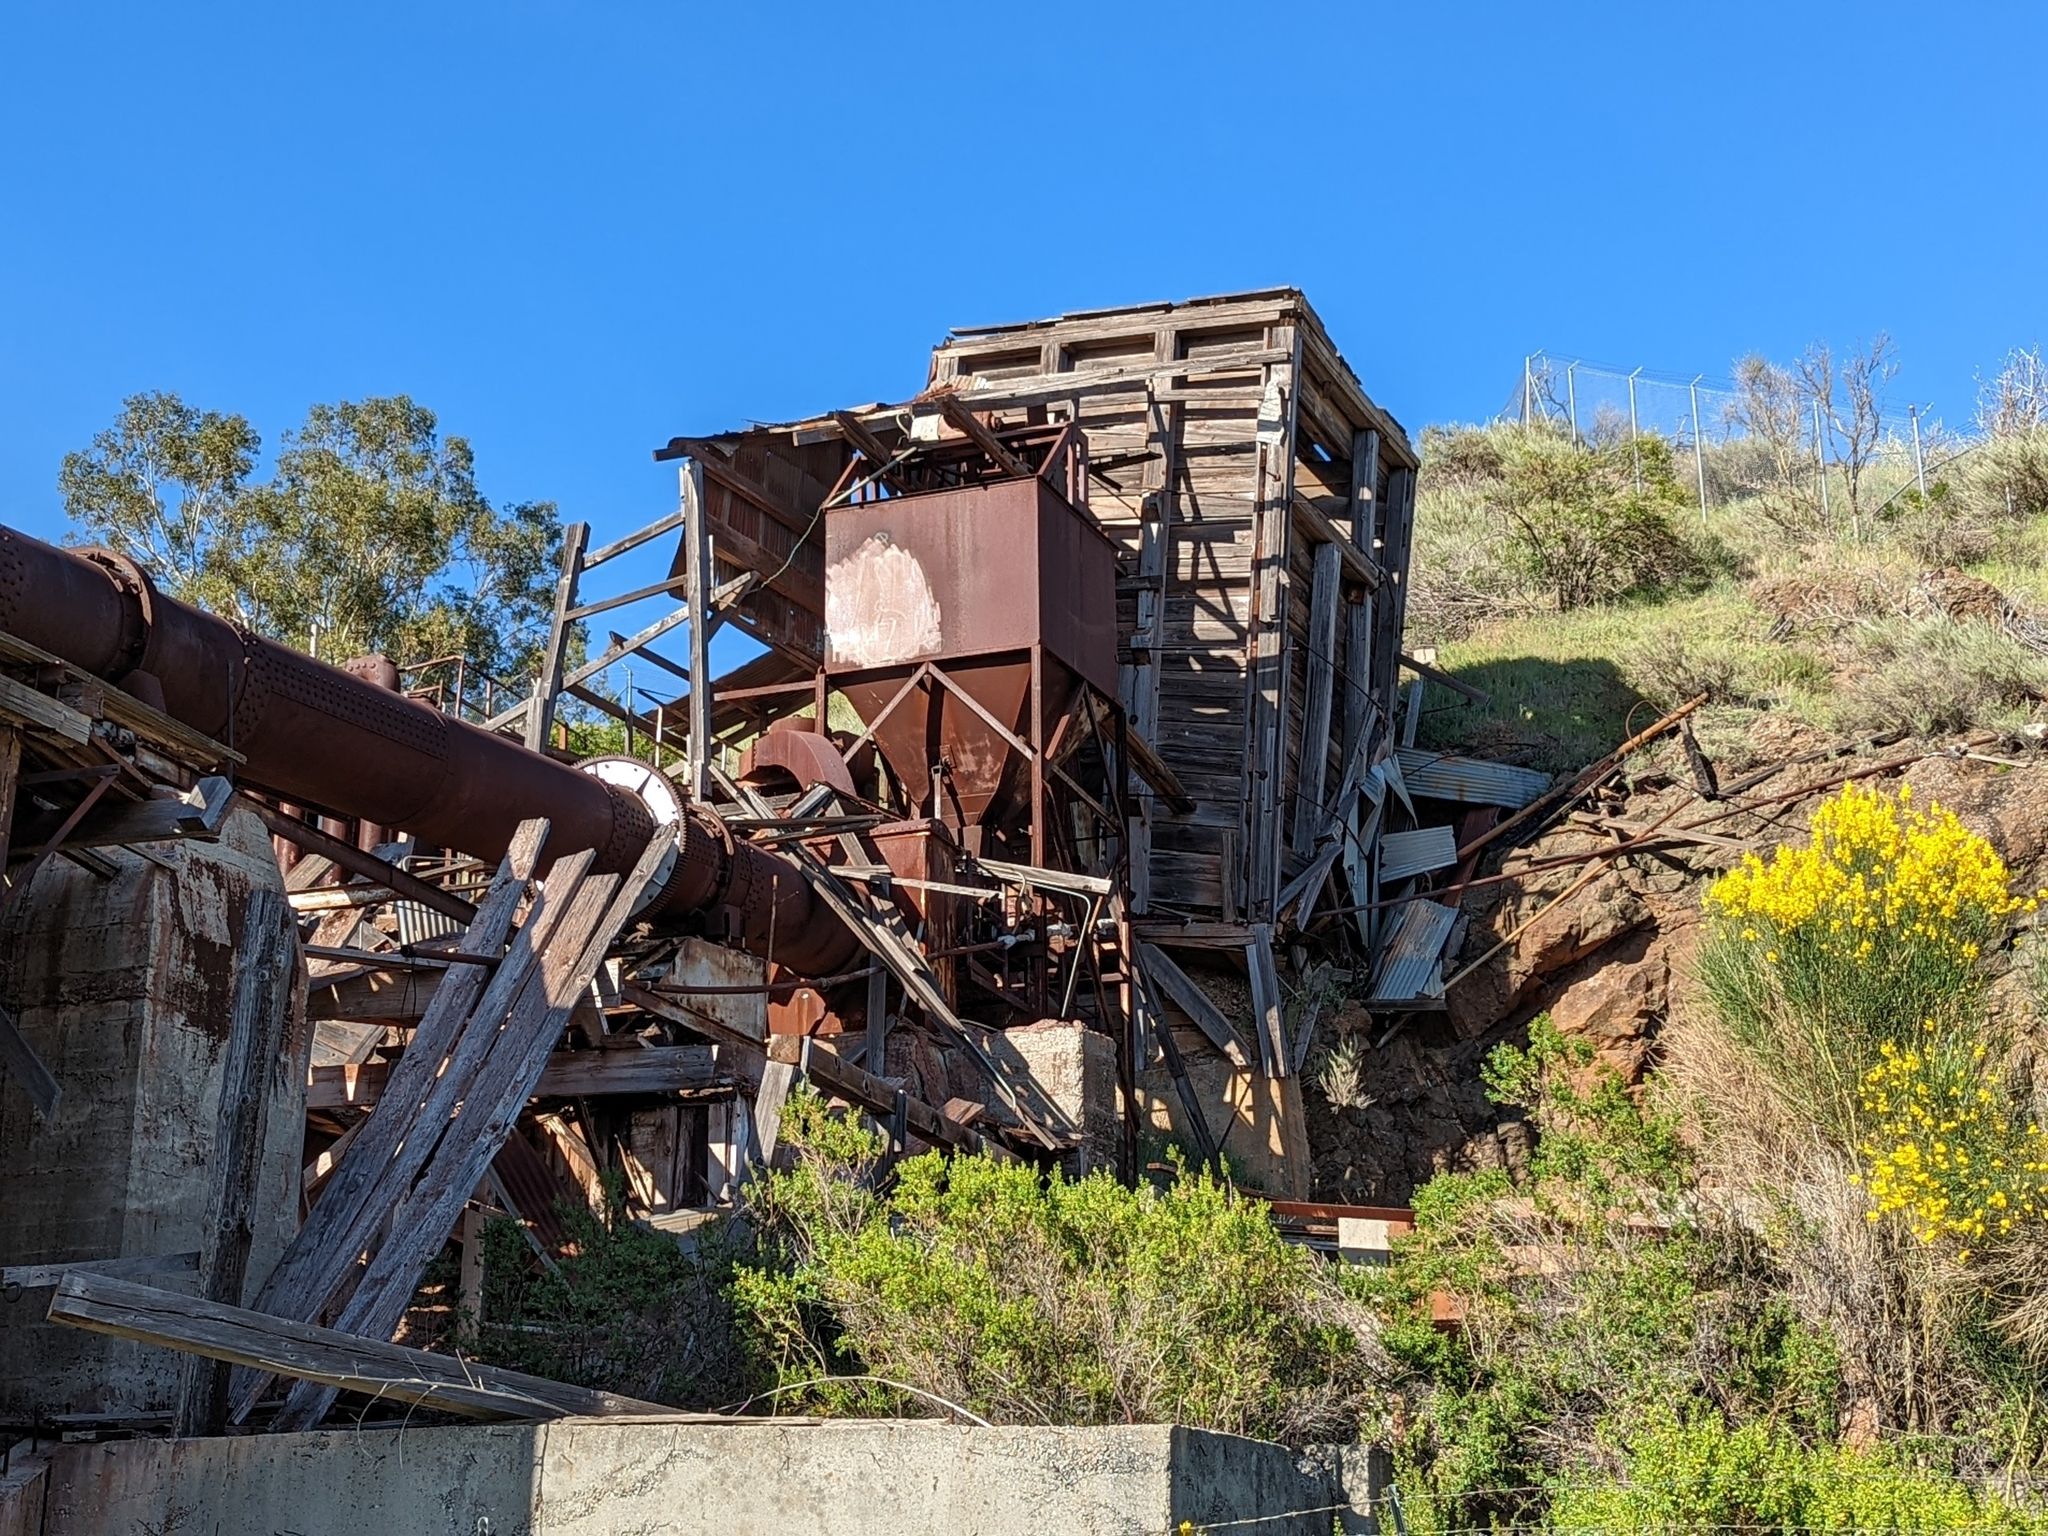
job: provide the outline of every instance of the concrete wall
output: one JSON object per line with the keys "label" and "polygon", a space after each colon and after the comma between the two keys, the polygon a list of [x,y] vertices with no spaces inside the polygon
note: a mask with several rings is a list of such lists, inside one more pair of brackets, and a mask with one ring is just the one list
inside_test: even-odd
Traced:
{"label": "concrete wall", "polygon": [[1364,1519],[1340,1519],[1344,1477],[1361,1509],[1379,1490],[1358,1452],[1303,1469],[1281,1446],[1172,1426],[977,1429],[920,1421],[702,1424],[646,1420],[576,1420],[549,1424],[363,1431],[63,1446],[52,1457],[42,1536],[138,1536],[168,1530],[292,1532],[300,1536],[430,1536],[632,1536],[665,1531],[834,1536],[1163,1536],[1180,1528],[1247,1520],[1263,1536],[1326,1536],[1334,1528],[1371,1531]]}
{"label": "concrete wall", "polygon": [[[253,815],[238,811],[225,821],[220,841],[152,844],[149,858],[123,849],[104,850],[119,872],[108,880],[59,859],[44,867],[0,930],[0,995],[63,1089],[51,1122],[40,1122],[12,1086],[0,1083],[0,1264],[40,1264],[201,1250],[208,1227],[211,1167],[232,998],[240,965],[251,944],[295,945],[291,933],[245,934],[241,919],[253,889],[283,887],[266,831]],[[24,1422],[55,1412],[143,1415],[171,1407],[185,1362],[165,1351],[41,1323],[45,1294],[34,1294],[0,1312],[0,1422]],[[299,997],[284,1059],[275,1063],[248,1273],[260,1284],[297,1225],[308,1035]]]}
{"label": "concrete wall", "polygon": [[[1207,1123],[1239,1181],[1276,1198],[1306,1199],[1309,1193],[1311,1164],[1302,1100],[1302,1081],[1297,1077],[1275,1079],[1236,1069],[1189,1029],[1177,1033],[1188,1076]],[[1193,1145],[1185,1136],[1185,1111],[1172,1076],[1157,1064],[1142,1073],[1137,1087],[1142,1119],[1155,1133],[1182,1136],[1184,1145]]]}

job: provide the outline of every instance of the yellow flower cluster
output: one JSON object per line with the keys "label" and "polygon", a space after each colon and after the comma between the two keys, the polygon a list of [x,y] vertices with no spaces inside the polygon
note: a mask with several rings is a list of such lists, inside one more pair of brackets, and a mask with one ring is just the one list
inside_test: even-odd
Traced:
{"label": "yellow flower cluster", "polygon": [[2048,1214],[2048,1145],[2038,1124],[2014,1113],[1993,1084],[1982,1044],[1966,1052],[1945,1046],[1929,1020],[1925,1047],[1881,1044],[1879,1059],[1862,1083],[1862,1107],[1870,1119],[1870,1133],[1861,1148],[1867,1172],[1860,1180],[1871,1200],[1870,1221],[1899,1212],[1922,1243],[1956,1242],[1959,1260],[1968,1261],[1974,1246],[2010,1236],[2019,1224]]}
{"label": "yellow flower cluster", "polygon": [[1768,863],[1753,853],[1711,887],[1707,903],[1750,943],[1766,945],[1765,961],[1776,965],[1788,937],[1835,959],[1868,960],[1876,950],[1901,943],[1941,951],[1958,962],[1975,962],[1981,946],[2013,912],[2037,910],[2041,894],[2021,899],[2010,894],[2008,870],[1993,848],[1937,803],[1924,812],[1912,806],[1910,785],[1896,796],[1850,784],[1814,814],[1809,842],[1804,847],[1780,846]]}

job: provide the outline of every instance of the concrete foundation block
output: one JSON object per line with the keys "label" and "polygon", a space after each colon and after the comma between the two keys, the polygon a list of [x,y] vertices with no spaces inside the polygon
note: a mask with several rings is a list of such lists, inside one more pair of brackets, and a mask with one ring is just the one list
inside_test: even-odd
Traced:
{"label": "concrete foundation block", "polygon": [[[198,1251],[206,1247],[212,1161],[232,1000],[240,968],[260,946],[281,947],[295,969],[297,936],[282,920],[273,933],[249,934],[242,919],[253,890],[283,887],[266,830],[252,814],[237,811],[224,822],[220,841],[152,844],[147,857],[121,848],[104,850],[119,872],[107,879],[58,859],[43,867],[0,931],[1,996],[30,1044],[58,1079],[63,1096],[51,1121],[40,1122],[12,1086],[0,1084],[0,1264],[41,1264]],[[52,1412],[142,1417],[171,1409],[184,1362],[166,1351],[43,1323],[43,1294],[30,1293],[0,1312],[0,1422],[28,1423]],[[291,998],[286,1048],[272,1075],[248,1272],[252,1287],[266,1275],[297,1225],[308,1032],[300,987]]]}

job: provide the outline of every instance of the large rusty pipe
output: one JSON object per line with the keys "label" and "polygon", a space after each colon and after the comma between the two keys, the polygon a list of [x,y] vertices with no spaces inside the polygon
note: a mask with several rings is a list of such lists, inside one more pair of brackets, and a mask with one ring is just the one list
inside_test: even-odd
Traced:
{"label": "large rusty pipe", "polygon": [[[410,832],[425,842],[491,860],[501,857],[521,820],[545,815],[553,851],[594,848],[599,870],[623,870],[655,831],[656,817],[631,791],[316,660],[158,592],[140,565],[108,550],[67,551],[0,526],[0,629],[107,681],[159,687],[165,713],[241,752],[248,782],[291,799]],[[675,915],[726,909],[732,942],[809,975],[833,974],[851,962],[860,945],[814,894],[799,868],[783,857],[732,838],[717,817],[701,807],[685,807],[675,822],[677,856],[650,913]]]}

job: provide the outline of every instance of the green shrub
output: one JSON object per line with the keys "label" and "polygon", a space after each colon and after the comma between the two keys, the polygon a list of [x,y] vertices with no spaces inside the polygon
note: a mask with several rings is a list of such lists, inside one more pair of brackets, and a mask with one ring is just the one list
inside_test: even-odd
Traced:
{"label": "green shrub", "polygon": [[1845,734],[1868,735],[1901,732],[1930,736],[2015,724],[2024,718],[2034,703],[2048,697],[2048,659],[2024,646],[2002,630],[1985,622],[1929,618],[1872,623],[1859,631],[1857,667],[1840,689],[1836,704],[1836,721]]}
{"label": "green shrub", "polygon": [[1497,425],[1483,428],[1433,429],[1425,434],[1411,566],[1410,628],[1417,638],[1439,642],[1460,638],[1479,624],[1511,616],[1540,600],[1560,612],[1663,591],[1691,590],[1730,566],[1725,552],[1687,521],[1688,493],[1675,472],[1670,444],[1658,436],[1582,445],[1550,429]]}
{"label": "green shrub", "polygon": [[[1675,1119],[1642,1104],[1581,1040],[1568,1040],[1539,1018],[1526,1049],[1502,1045],[1487,1062],[1486,1082],[1497,1102],[1524,1110],[1540,1133],[1529,1166],[1519,1178],[1499,1169],[1440,1175],[1414,1196],[1416,1227],[1375,1287],[1389,1321],[1382,1336],[1412,1400],[1394,1454],[1413,1531],[1466,1529],[1539,1517],[1550,1482],[1576,1466],[1603,1421],[1632,1421],[1670,1402],[1700,1400],[1708,1390],[1701,1367],[1733,1359],[1753,1398],[1796,1397],[1811,1338],[1788,1343],[1786,1331],[1746,1341],[1727,1322],[1745,1309],[1709,1305],[1728,1277],[1719,1249],[1679,1209],[1689,1163]],[[1455,1335],[1440,1331],[1431,1320],[1438,1298],[1449,1300],[1461,1319]],[[1832,1415],[1832,1378],[1820,1386]]]}
{"label": "green shrub", "polygon": [[2048,426],[2035,426],[1990,436],[1956,466],[1956,499],[1985,519],[2016,520],[2048,514]]}
{"label": "green shrub", "polygon": [[1766,708],[1797,696],[1802,703],[1826,688],[1831,678],[1823,661],[1809,650],[1771,636],[1769,620],[1745,606],[1735,611],[1684,612],[1647,624],[1621,657],[1625,674],[1645,699],[1667,710],[1705,693],[1710,704]]}
{"label": "green shrub", "polygon": [[1626,1437],[1623,1475],[1614,1481],[1561,1485],[1550,1509],[1548,1528],[1561,1533],[1654,1530],[1667,1533],[1762,1533],[2004,1531],[2020,1536],[2048,1531],[2048,1515],[2021,1509],[1994,1493],[1977,1493],[1943,1469],[1917,1466],[1897,1450],[1808,1445],[1777,1425],[1760,1421],[1731,1428],[1715,1417],[1668,1414]]}
{"label": "green shrub", "polygon": [[[1342,1292],[1339,1273],[1280,1237],[1262,1206],[1203,1175],[1184,1174],[1163,1188],[1127,1189],[1103,1173],[1072,1182],[1021,1164],[930,1154],[902,1162],[886,1195],[873,1187],[880,1138],[828,1112],[820,1098],[798,1094],[785,1111],[784,1132],[801,1151],[796,1168],[773,1176],[757,1207],[766,1227],[766,1259],[739,1272],[733,1289],[763,1359],[779,1379],[781,1405],[840,1412],[894,1412],[926,1403],[928,1393],[996,1422],[1079,1424],[1170,1421],[1292,1442],[1350,1436],[1370,1409],[1380,1356],[1369,1311]],[[915,1391],[847,1378],[879,1377]]]}
{"label": "green shrub", "polygon": [[[1548,432],[1515,431],[1504,445],[1502,479],[1495,496],[1506,525],[1508,551],[1560,611],[1612,600],[1632,593],[1698,584],[1707,574],[1707,561],[1676,525],[1687,503],[1673,471],[1670,444],[1655,436],[1604,447],[1582,447]],[[1641,490],[1635,487],[1637,457],[1641,460]]]}
{"label": "green shrub", "polygon": [[570,1383],[694,1410],[729,1405],[747,1393],[749,1360],[726,1293],[732,1267],[730,1254],[717,1233],[702,1237],[696,1255],[684,1254],[673,1237],[639,1224],[627,1215],[621,1181],[608,1179],[603,1212],[565,1201],[561,1214],[570,1242],[570,1253],[554,1268],[539,1267],[522,1229],[510,1220],[495,1220],[486,1225],[482,1317],[465,1319],[460,1335],[467,1351],[482,1361]]}

